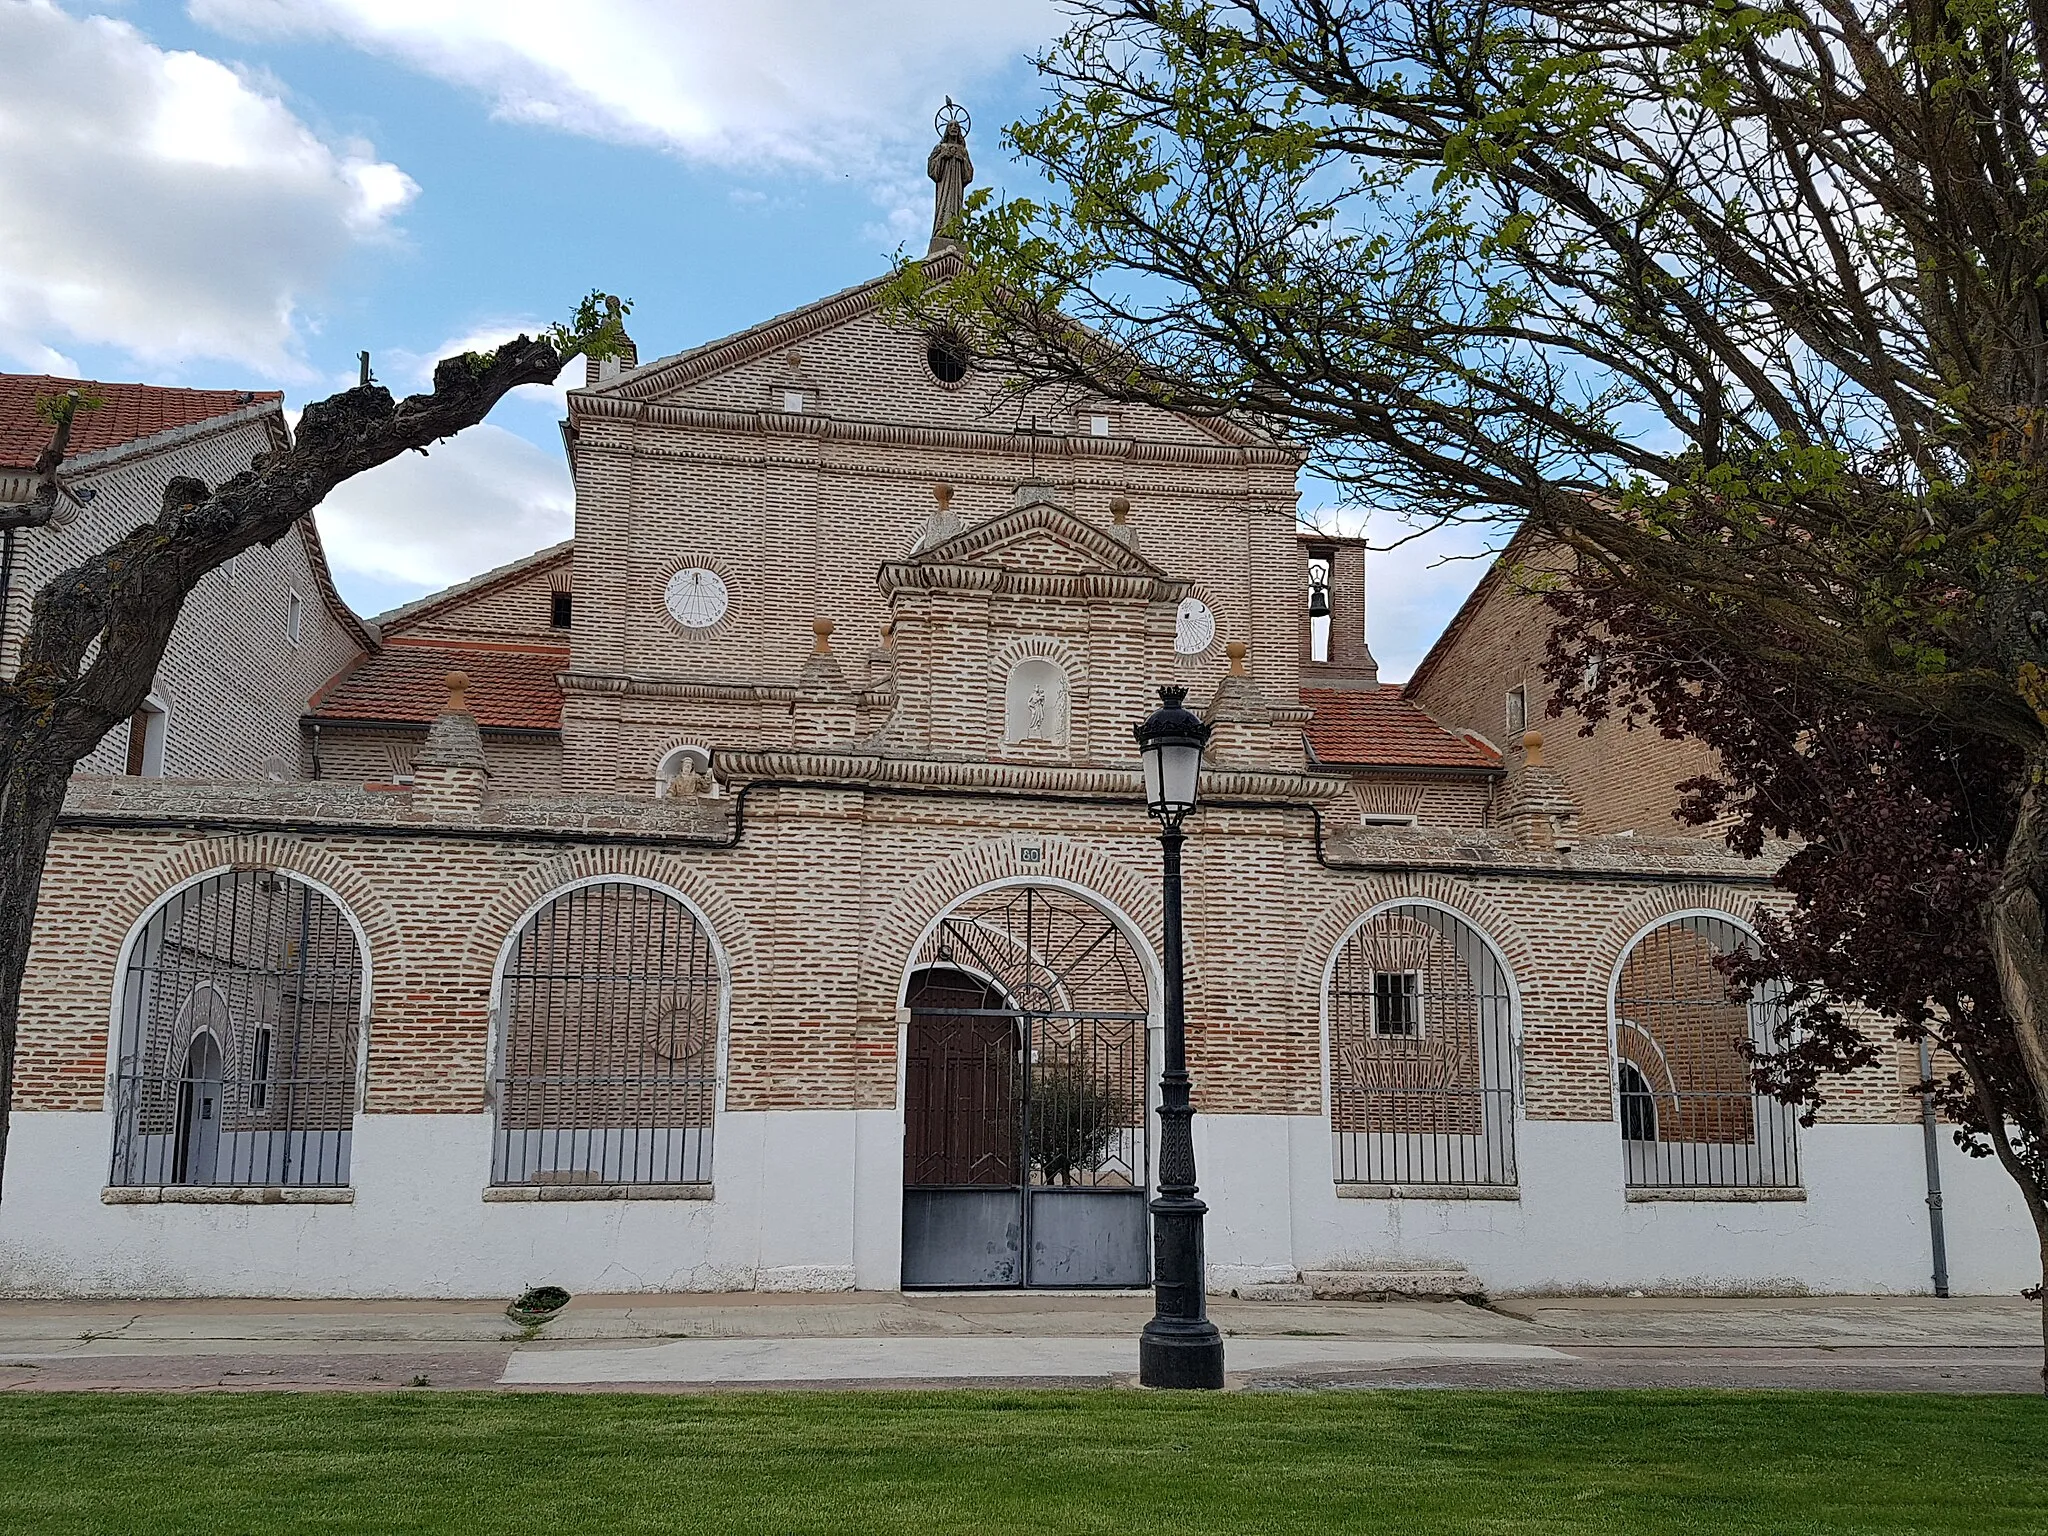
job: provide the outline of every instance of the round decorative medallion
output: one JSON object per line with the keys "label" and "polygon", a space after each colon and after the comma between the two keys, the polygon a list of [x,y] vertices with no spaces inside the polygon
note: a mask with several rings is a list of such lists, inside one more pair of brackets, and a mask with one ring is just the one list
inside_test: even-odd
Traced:
{"label": "round decorative medallion", "polygon": [[1181,602],[1177,611],[1175,649],[1181,656],[1198,656],[1207,651],[1214,642],[1216,631],[1215,617],[1211,609],[1200,598],[1188,597]]}
{"label": "round decorative medallion", "polygon": [[718,623],[728,611],[729,597],[725,582],[716,572],[702,567],[691,567],[677,571],[666,584],[663,601],[669,613],[679,625],[692,629],[707,629]]}

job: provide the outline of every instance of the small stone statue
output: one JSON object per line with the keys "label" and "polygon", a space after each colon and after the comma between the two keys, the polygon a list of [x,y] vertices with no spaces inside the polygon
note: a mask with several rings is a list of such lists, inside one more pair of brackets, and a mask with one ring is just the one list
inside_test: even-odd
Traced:
{"label": "small stone statue", "polygon": [[685,759],[665,788],[664,797],[671,800],[693,800],[708,794],[712,790],[714,782],[708,768],[701,770],[693,759]]}

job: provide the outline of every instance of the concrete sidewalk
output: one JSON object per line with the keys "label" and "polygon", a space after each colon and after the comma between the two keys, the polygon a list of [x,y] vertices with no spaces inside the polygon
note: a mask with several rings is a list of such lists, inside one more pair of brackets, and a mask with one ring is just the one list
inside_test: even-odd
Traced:
{"label": "concrete sidewalk", "polygon": [[[845,1294],[832,1296],[643,1295],[579,1297],[540,1329],[517,1328],[498,1302],[374,1301],[0,1302],[0,1387],[12,1389],[385,1388],[397,1386],[681,1390],[779,1386],[1124,1385],[1136,1374],[1136,1334],[1151,1311],[1149,1294]],[[1738,1299],[1520,1298],[1484,1307],[1453,1302],[1212,1302],[1235,1386],[1266,1390],[1409,1385],[1522,1387],[1773,1386],[1853,1390],[2040,1391],[2040,1310],[2022,1299],[1822,1298]]]}

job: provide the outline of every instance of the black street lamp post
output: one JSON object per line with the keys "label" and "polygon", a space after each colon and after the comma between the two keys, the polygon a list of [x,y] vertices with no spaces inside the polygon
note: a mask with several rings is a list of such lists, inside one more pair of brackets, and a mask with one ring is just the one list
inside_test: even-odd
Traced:
{"label": "black street lamp post", "polygon": [[1161,687],[1162,707],[1134,730],[1143,762],[1149,813],[1160,822],[1163,863],[1164,1060],[1161,1083],[1158,1195],[1153,1201],[1155,1312],[1140,1338],[1140,1384],[1161,1388],[1220,1389],[1224,1384],[1224,1350],[1220,1330],[1207,1318],[1203,1226],[1207,1206],[1198,1197],[1191,1127],[1190,1079],[1187,1070],[1181,910],[1182,823],[1195,808],[1202,753],[1212,729],[1184,706],[1185,688]]}

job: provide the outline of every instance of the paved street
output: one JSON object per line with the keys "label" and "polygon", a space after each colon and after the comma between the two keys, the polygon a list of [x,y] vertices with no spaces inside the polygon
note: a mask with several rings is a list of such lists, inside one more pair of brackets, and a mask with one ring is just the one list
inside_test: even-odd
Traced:
{"label": "paved street", "polygon": [[[1142,1294],[849,1295],[582,1296],[541,1329],[521,1330],[490,1302],[0,1302],[0,1389],[449,1388],[700,1390],[761,1386],[1124,1385],[1136,1374],[1136,1335],[1151,1307]],[[1808,1299],[1522,1298],[1482,1307],[1457,1303],[1257,1303],[1218,1299],[1211,1312],[1226,1333],[1232,1384],[1255,1391],[1437,1386],[1525,1388],[1726,1387],[1926,1391],[2039,1391],[2039,1309],[2019,1298],[1814,1298]]]}

